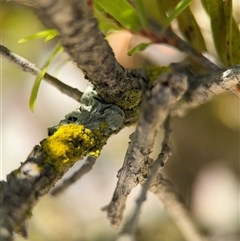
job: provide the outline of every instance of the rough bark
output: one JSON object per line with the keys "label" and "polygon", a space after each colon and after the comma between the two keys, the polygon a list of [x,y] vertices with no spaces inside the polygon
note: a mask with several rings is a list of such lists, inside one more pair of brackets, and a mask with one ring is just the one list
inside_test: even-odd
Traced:
{"label": "rough bark", "polygon": [[[139,119],[135,132],[131,136],[131,141],[122,167],[118,175],[119,180],[112,199],[106,210],[111,221],[114,225],[118,225],[121,221],[126,199],[132,188],[136,186],[149,172],[149,154],[151,153],[157,132],[168,115],[183,113],[186,109],[198,106],[208,101],[214,96],[230,89],[240,83],[240,65],[225,69],[213,68],[213,72],[195,75],[184,65],[173,65],[172,73],[159,76],[153,88],[148,89],[148,78],[143,71],[130,71],[125,69],[117,62],[111,49],[98,28],[97,21],[93,16],[91,10],[83,0],[75,1],[55,0],[34,0],[32,3],[43,22],[47,25],[57,29],[60,35],[60,40],[65,50],[92,83],[97,92],[83,101],[83,106],[77,111],[72,112],[60,125],[50,129],[50,137],[43,141],[33,149],[26,161],[16,170],[9,174],[6,182],[0,182],[0,210],[1,214],[0,225],[0,235],[3,241],[13,240],[13,233],[18,233],[26,237],[25,221],[31,216],[31,210],[41,196],[46,194],[55,183],[77,160],[85,155],[98,155],[109,136],[116,133],[127,124],[132,123]],[[76,124],[76,128],[83,128],[83,132],[76,136],[76,129],[72,130],[70,136],[60,136],[60,142],[57,137],[50,148],[45,145],[63,126],[71,128],[72,121]],[[162,199],[162,194],[160,190],[166,188],[162,185],[164,181],[159,174],[157,180],[149,189]],[[67,145],[67,151],[58,153],[57,158],[54,149],[55,144]],[[33,65],[29,71],[35,74],[37,70]],[[175,215],[170,207],[166,207],[170,214]],[[140,114],[139,110],[143,95],[144,96]],[[70,161],[66,162],[66,156]],[[202,61],[199,56],[198,61]]]}

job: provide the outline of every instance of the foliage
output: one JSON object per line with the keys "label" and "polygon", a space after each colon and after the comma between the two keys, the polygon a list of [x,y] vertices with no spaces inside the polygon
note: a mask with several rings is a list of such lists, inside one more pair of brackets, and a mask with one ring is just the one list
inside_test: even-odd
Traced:
{"label": "foliage", "polygon": [[[53,60],[63,49],[61,45],[59,45],[49,57],[42,68],[40,73],[37,77],[34,83],[31,94],[29,102],[29,104],[30,108],[33,112],[35,107],[37,96],[39,89],[41,81],[42,81],[47,70],[47,69]],[[46,43],[47,42],[58,36],[58,32],[54,29],[47,29],[49,30],[44,30],[32,35],[25,38],[19,40],[18,43],[24,43],[29,41],[34,40],[41,38],[45,38],[44,42]]]}
{"label": "foliage", "polygon": [[51,40],[57,36],[58,36],[58,32],[54,29],[49,29],[41,31],[29,36],[19,40],[18,43],[23,43],[33,40],[38,39],[45,38],[44,42],[47,42]]}
{"label": "foliage", "polygon": [[[173,20],[177,20],[182,36],[192,45],[195,50],[200,52],[207,51],[206,45],[200,28],[192,12],[191,7],[192,0],[165,0],[159,1],[155,0],[151,0],[151,4],[148,0],[141,0],[129,1],[131,5],[125,0],[118,1],[114,3],[109,0],[98,0],[94,2],[95,12],[101,12],[102,14],[100,20],[101,22],[110,20],[113,24],[115,20],[115,27],[117,25],[119,29],[127,29],[134,33],[148,37],[152,43],[160,41],[159,31],[162,36],[167,28],[171,28],[171,24]],[[239,38],[240,34],[237,24],[232,15],[232,0],[222,1],[224,0],[202,0],[201,2],[210,18],[212,34],[219,60],[226,66],[237,64],[240,58],[240,42]],[[144,50],[150,43],[141,43],[128,52],[129,56],[137,52]],[[106,25],[100,25],[104,34],[117,28],[111,28],[114,24],[108,26],[109,28],[107,32],[106,31]],[[157,34],[159,38],[155,38]],[[100,15],[96,14],[97,18]]]}
{"label": "foliage", "polygon": [[[119,0],[116,2],[109,0],[94,0],[94,13],[99,22],[99,26],[103,33],[108,34],[114,30],[127,29],[133,33],[147,37],[150,41],[138,44],[126,53],[131,56],[146,49],[151,44],[160,42],[166,30],[171,28],[171,24],[173,20],[177,21],[181,33],[197,52],[207,51],[206,45],[200,28],[191,10],[190,6],[193,0],[164,0],[160,1],[152,0],[150,5],[148,0],[137,0],[133,1]],[[232,15],[232,0],[201,0],[202,5],[205,9],[210,19],[213,39],[218,56],[223,65],[228,66],[233,65],[238,63],[240,58],[240,31],[235,20]],[[56,50],[51,55],[44,65],[40,74],[36,79],[32,91],[30,99],[30,108],[33,112],[40,84],[48,67],[57,54],[62,51],[62,47],[58,46]],[[58,36],[58,32],[53,29],[48,29],[37,33],[20,40],[19,43],[24,43],[28,41],[40,38],[45,38],[44,43]]]}
{"label": "foliage", "polygon": [[44,77],[45,73],[46,73],[47,69],[51,63],[54,58],[61,52],[62,52],[63,48],[61,45],[59,45],[50,56],[42,68],[40,73],[37,77],[34,83],[31,94],[29,102],[30,109],[33,111],[34,111],[36,101],[38,92],[40,85],[41,82]]}
{"label": "foliage", "polygon": [[228,66],[239,63],[240,55],[240,34],[239,29],[235,20],[232,15],[232,0],[210,0],[212,1],[201,0],[202,3],[208,14],[210,18],[213,38],[216,50],[217,50],[218,56],[224,65]]}

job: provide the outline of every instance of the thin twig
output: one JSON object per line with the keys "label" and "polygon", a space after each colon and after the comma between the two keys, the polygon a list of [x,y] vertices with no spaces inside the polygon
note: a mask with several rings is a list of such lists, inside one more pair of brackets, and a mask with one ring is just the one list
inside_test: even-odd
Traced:
{"label": "thin twig", "polygon": [[142,185],[142,190],[138,198],[137,198],[135,207],[133,211],[128,218],[122,228],[121,232],[119,233],[119,237],[123,236],[129,235],[129,237],[134,237],[134,232],[136,227],[138,216],[139,216],[141,207],[144,201],[146,200],[147,192],[152,182],[156,176],[160,169],[162,169],[170,157],[172,153],[172,148],[170,142],[170,132],[171,132],[169,124],[170,120],[169,119],[171,118],[167,118],[164,124],[164,135],[162,143],[162,148],[161,152],[156,160],[153,164],[147,177],[147,179]]}
{"label": "thin twig", "polygon": [[[37,76],[40,74],[41,70],[34,64],[30,62],[24,58],[12,52],[4,46],[0,44],[0,55],[11,63],[12,63],[25,72],[27,72],[33,75]],[[65,94],[79,102],[81,98],[83,93],[81,92],[77,89],[69,86],[60,81],[56,78],[46,73],[44,76],[44,78],[47,82],[55,87],[60,91]]]}
{"label": "thin twig", "polygon": [[158,43],[162,43],[167,44],[176,48],[183,52],[187,53],[191,58],[206,70],[209,71],[216,71],[220,69],[216,64],[212,62],[207,58],[199,51],[193,48],[190,44],[179,37],[170,27],[165,31],[163,35],[159,32],[161,32],[161,27],[156,21],[150,20],[152,31],[150,34],[147,32],[141,32],[142,35],[152,40],[153,42]]}
{"label": "thin twig", "polygon": [[146,164],[149,158],[148,156],[152,151],[156,136],[160,126],[163,124],[172,107],[181,97],[186,89],[187,88],[185,76],[181,75],[167,74],[169,75],[162,75],[156,85],[151,91],[147,92],[144,100],[143,101],[140,117],[134,133],[130,137],[131,141],[126,154],[123,166],[122,167],[118,174],[118,182],[111,201],[109,205],[103,210],[106,210],[111,223],[116,226],[121,222],[126,200],[133,187],[137,185],[142,177],[143,173],[150,170],[146,170]]}
{"label": "thin twig", "polygon": [[210,72],[220,70],[220,67],[215,64],[212,62],[207,58],[199,51],[196,51],[190,44],[183,40],[176,34],[175,33],[172,29],[168,29],[165,33],[165,38],[168,44],[173,46],[184,52],[188,54],[200,65]]}
{"label": "thin twig", "polygon": [[193,108],[195,108],[209,101],[214,97],[223,93],[230,90],[240,97],[240,91],[236,88],[240,83],[240,65],[236,65],[228,68],[229,69],[223,69],[208,74],[200,75],[196,76],[189,72],[193,66],[191,64],[183,62],[179,64],[172,64],[171,67],[177,72],[188,75],[188,89],[185,93],[183,97],[183,101],[179,102],[179,106],[177,104],[171,114],[181,116],[185,114],[185,112]]}
{"label": "thin twig", "polygon": [[186,206],[182,203],[181,199],[175,190],[173,185],[171,181],[164,179],[164,178],[161,173],[158,173],[157,176],[151,184],[149,191],[153,192],[159,199],[163,204],[167,212],[179,229],[187,241],[206,241],[207,239],[205,235],[204,235],[200,232],[198,227],[191,216],[187,210]]}
{"label": "thin twig", "polygon": [[64,192],[69,186],[73,184],[81,178],[82,178],[82,176],[88,173],[92,168],[95,163],[97,158],[93,156],[88,156],[85,162],[72,176],[65,180],[64,180],[62,184],[55,188],[53,190],[51,193],[53,196],[56,196]]}

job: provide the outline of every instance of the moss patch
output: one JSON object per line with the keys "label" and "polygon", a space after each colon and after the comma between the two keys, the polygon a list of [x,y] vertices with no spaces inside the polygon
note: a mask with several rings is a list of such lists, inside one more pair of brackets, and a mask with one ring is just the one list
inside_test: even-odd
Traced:
{"label": "moss patch", "polygon": [[120,103],[116,103],[123,108],[124,110],[128,110],[133,108],[137,106],[141,102],[142,92],[138,90],[130,89],[132,90],[126,90],[125,94],[126,96]]}
{"label": "moss patch", "polygon": [[157,79],[160,75],[171,72],[172,71],[170,67],[166,66],[160,66],[162,67],[156,66],[151,66],[153,67],[148,67],[144,68],[145,72],[146,75],[149,81],[149,86],[147,87],[152,88],[155,84]]}

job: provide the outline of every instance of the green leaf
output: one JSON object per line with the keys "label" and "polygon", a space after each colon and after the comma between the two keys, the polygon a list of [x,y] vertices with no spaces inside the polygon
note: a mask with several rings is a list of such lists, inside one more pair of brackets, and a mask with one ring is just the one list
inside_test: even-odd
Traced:
{"label": "green leaf", "polygon": [[194,48],[199,50],[201,51],[205,51],[207,50],[206,45],[199,26],[198,25],[189,7],[187,7],[178,17],[177,19],[179,28],[184,37],[189,41]]}
{"label": "green leaf", "polygon": [[149,23],[147,15],[146,9],[144,5],[144,0],[136,0],[134,1],[139,14],[139,17],[142,25],[145,30],[149,30]]}
{"label": "green leaf", "polygon": [[60,34],[55,30],[53,29],[49,35],[45,38],[44,42],[47,42],[51,40]]}
{"label": "green leaf", "polygon": [[224,12],[225,14],[226,19],[225,26],[226,35],[225,38],[226,58],[226,63],[227,65],[231,65],[232,63],[232,40],[231,42],[232,36],[232,20],[233,22],[232,13],[232,1],[230,0],[225,0]]}
{"label": "green leaf", "polygon": [[143,0],[144,5],[144,9],[145,7],[149,19],[152,19],[161,26],[164,25],[168,18],[166,13],[173,9],[175,5],[175,3],[174,5],[175,0],[151,0],[151,2],[149,5],[149,0]]}
{"label": "green leaf", "polygon": [[202,3],[209,15],[211,24],[212,33],[215,46],[216,50],[221,61],[225,64],[227,63],[227,58],[225,52],[226,48],[225,44],[226,32],[225,33],[226,27],[226,21],[223,2],[222,0],[202,0]]}
{"label": "green leaf", "polygon": [[226,32],[225,41],[227,60],[227,65],[232,65],[239,64],[240,62],[240,31],[238,26],[232,15],[232,0],[225,0],[224,11],[225,12],[226,24],[225,30]]}
{"label": "green leaf", "polygon": [[238,25],[235,20],[236,19],[232,19],[232,23],[231,32],[230,37],[231,35],[231,65],[235,65],[240,63],[240,31]]}
{"label": "green leaf", "polygon": [[48,67],[57,54],[59,54],[63,49],[63,48],[60,44],[54,51],[48,59],[44,65],[40,73],[37,77],[34,83],[31,94],[29,102],[30,109],[33,111],[34,111],[35,106],[38,92],[40,85],[41,82],[44,77],[45,74]]}
{"label": "green leaf", "polygon": [[183,0],[179,2],[171,13],[167,20],[166,21],[162,29],[162,33],[164,33],[174,19],[176,19],[181,12],[182,14],[182,11],[188,7],[194,0]]}
{"label": "green leaf", "polygon": [[217,52],[220,59],[221,59],[223,63],[226,63],[226,57],[224,52],[225,50],[225,31],[224,31],[226,24],[226,20],[224,14],[224,8],[222,0],[201,0],[202,4],[206,10],[209,15],[211,24],[212,33],[215,46]]}
{"label": "green leaf", "polygon": [[41,38],[45,38],[45,42],[49,41],[50,40],[59,35],[57,31],[58,30],[52,29],[47,29],[49,30],[44,30],[32,35],[25,38],[19,40],[18,43],[25,43],[25,42]]}
{"label": "green leaf", "polygon": [[132,31],[137,32],[141,29],[141,22],[136,11],[135,10],[127,1],[123,0],[119,0],[115,1],[111,0],[95,0],[94,3],[95,7],[97,8],[101,7],[102,8],[120,23],[123,27]]}
{"label": "green leaf", "polygon": [[119,30],[121,29],[118,25],[116,21],[111,15],[107,15],[105,11],[99,6],[95,5],[94,12],[94,16],[96,17],[98,21],[98,25],[101,31],[105,34],[107,34],[113,30]]}
{"label": "green leaf", "polygon": [[214,44],[220,60],[227,66],[239,63],[240,57],[240,32],[237,24],[232,15],[232,0],[201,0],[202,4],[206,10],[210,18],[212,32]]}
{"label": "green leaf", "polygon": [[132,56],[134,54],[138,52],[140,52],[144,50],[151,44],[153,43],[151,42],[147,43],[141,43],[137,45],[133,48],[127,53],[128,56]]}

